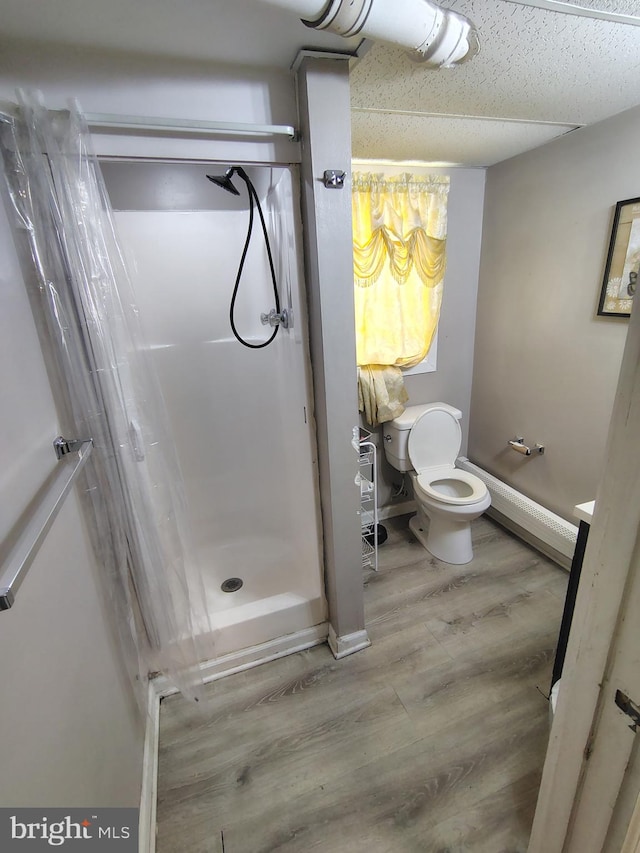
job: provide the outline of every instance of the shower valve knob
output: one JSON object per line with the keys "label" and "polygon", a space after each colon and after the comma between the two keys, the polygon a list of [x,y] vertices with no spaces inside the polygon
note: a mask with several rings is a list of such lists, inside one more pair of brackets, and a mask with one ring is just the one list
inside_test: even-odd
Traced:
{"label": "shower valve knob", "polygon": [[292,324],[291,312],[284,308],[280,314],[275,309],[271,309],[269,313],[261,313],[261,321],[263,325],[269,325],[273,327],[281,325],[286,329],[290,328]]}

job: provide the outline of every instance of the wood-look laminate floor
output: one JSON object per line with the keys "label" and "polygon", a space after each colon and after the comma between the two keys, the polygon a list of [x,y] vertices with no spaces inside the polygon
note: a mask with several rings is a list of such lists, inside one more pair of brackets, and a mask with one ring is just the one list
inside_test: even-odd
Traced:
{"label": "wood-look laminate floor", "polygon": [[337,662],[325,644],[213,683],[206,688],[212,700],[204,717],[179,696],[165,699],[161,706],[157,853],[302,853],[308,851],[347,853],[514,853],[526,850],[548,735],[548,688],[568,574],[485,518],[474,522],[474,561],[457,567],[433,559],[410,535],[406,517],[385,522],[390,538],[380,549],[380,572],[364,572],[366,623],[373,646]]}

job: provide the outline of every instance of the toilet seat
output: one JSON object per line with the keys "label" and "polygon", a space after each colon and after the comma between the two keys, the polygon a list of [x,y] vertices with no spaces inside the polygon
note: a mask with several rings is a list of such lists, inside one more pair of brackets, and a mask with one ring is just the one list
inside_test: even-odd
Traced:
{"label": "toilet seat", "polygon": [[[415,487],[427,499],[454,506],[467,506],[483,500],[487,494],[486,484],[475,475],[457,468],[452,465],[443,465],[416,472]],[[445,491],[438,489],[436,484],[440,482],[446,483],[448,480],[455,490],[456,485],[464,484],[471,491],[467,494],[449,494]]]}
{"label": "toilet seat", "polygon": [[485,483],[473,474],[455,468],[455,462],[461,446],[462,434],[458,420],[450,411],[443,407],[432,407],[417,418],[410,432],[408,442],[408,454],[417,476],[415,481],[417,489],[424,499],[454,507],[472,505],[487,498],[487,490]]}

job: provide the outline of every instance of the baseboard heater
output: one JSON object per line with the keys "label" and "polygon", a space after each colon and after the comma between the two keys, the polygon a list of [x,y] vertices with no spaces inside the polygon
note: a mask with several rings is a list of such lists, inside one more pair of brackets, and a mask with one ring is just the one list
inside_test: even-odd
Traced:
{"label": "baseboard heater", "polygon": [[491,506],[486,514],[566,569],[570,568],[577,536],[578,528],[561,517],[542,506],[469,461],[466,457],[460,457],[457,461],[456,466],[479,477],[487,486],[491,496]]}

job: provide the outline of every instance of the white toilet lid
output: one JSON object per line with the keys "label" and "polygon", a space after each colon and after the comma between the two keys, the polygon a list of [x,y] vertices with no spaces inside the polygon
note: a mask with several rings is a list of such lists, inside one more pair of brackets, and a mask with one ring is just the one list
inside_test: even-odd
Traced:
{"label": "white toilet lid", "polygon": [[418,417],[410,431],[408,442],[408,456],[416,473],[420,473],[426,469],[447,465],[453,466],[460,450],[462,433],[458,420],[446,410],[437,408],[428,410]]}

